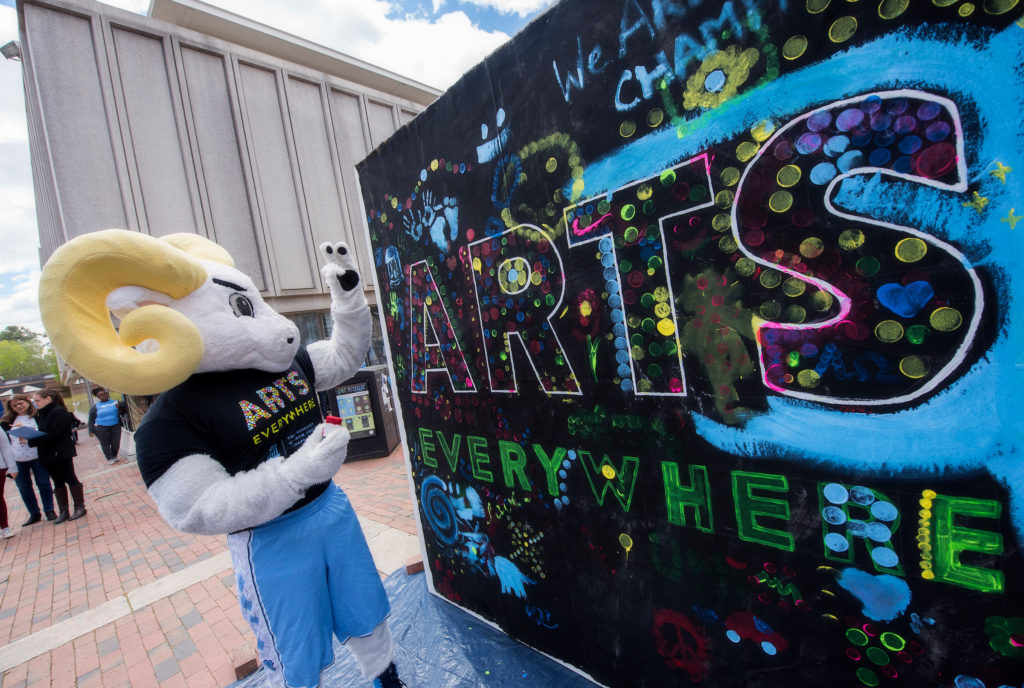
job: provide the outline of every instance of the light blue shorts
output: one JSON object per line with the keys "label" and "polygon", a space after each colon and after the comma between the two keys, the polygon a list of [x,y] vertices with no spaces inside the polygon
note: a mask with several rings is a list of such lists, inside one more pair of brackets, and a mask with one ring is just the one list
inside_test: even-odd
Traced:
{"label": "light blue shorts", "polygon": [[321,671],[333,662],[332,635],[344,643],[350,636],[368,636],[390,613],[389,602],[355,514],[345,493],[332,482],[324,493],[302,509],[282,515],[258,527],[227,536],[233,561],[243,617],[249,622],[257,638],[257,648],[271,685],[295,688],[318,685]]}

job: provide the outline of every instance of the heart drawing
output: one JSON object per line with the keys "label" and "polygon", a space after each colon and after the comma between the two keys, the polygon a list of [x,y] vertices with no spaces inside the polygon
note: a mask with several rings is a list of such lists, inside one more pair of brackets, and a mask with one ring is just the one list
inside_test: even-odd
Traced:
{"label": "heart drawing", "polygon": [[934,291],[931,285],[925,281],[916,281],[904,286],[897,283],[887,283],[878,288],[876,295],[880,303],[894,313],[905,318],[910,318],[916,315],[928,302],[934,295]]}

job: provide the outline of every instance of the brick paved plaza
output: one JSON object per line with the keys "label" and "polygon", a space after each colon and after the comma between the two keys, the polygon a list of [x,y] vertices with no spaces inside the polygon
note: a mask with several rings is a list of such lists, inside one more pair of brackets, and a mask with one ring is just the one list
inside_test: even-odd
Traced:
{"label": "brick paved plaza", "polygon": [[[87,517],[56,526],[45,521],[21,529],[27,514],[12,480],[8,480],[4,492],[15,537],[0,543],[0,688],[87,687],[123,688],[222,687],[236,681],[234,666],[253,646],[252,636],[239,610],[224,536],[193,536],[175,532],[160,519],[144,488],[135,463],[106,464],[95,441],[82,432],[75,469],[85,486]],[[334,478],[347,492],[361,520],[381,575],[392,573],[418,552],[412,502],[401,447],[387,457],[346,463]]]}

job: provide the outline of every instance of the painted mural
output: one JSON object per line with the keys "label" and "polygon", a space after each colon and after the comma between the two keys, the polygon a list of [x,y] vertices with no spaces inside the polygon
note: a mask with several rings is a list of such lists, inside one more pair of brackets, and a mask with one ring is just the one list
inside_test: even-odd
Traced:
{"label": "painted mural", "polygon": [[1024,7],[1016,0],[583,0],[560,2],[466,75],[430,108],[362,162],[359,172],[433,591],[607,686],[906,686],[992,688],[1024,684],[1024,440],[1020,386],[1024,379],[1024,314],[1014,281],[1024,266]]}

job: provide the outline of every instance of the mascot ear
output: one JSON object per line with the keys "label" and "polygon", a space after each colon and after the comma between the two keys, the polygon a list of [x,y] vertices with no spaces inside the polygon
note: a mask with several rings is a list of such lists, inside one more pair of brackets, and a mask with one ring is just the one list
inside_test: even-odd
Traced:
{"label": "mascot ear", "polygon": [[153,305],[161,305],[166,306],[174,301],[169,296],[160,292],[136,286],[125,286],[113,290],[106,298],[106,306],[117,318],[123,319],[131,312],[144,306]]}

